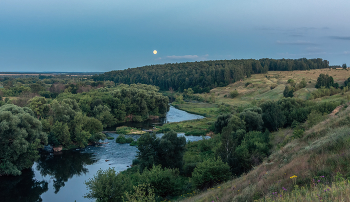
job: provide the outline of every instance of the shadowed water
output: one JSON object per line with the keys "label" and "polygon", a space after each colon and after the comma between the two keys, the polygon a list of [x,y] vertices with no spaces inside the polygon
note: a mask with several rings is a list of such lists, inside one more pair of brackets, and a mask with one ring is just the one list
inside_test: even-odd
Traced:
{"label": "shadowed water", "polygon": [[[106,169],[112,166],[118,172],[125,170],[130,166],[137,153],[137,148],[126,144],[119,144],[115,142],[115,138],[119,135],[114,133],[110,133],[107,135],[114,137],[114,140],[105,140],[101,146],[89,146],[83,149],[64,151],[58,154],[42,153],[38,161],[34,163],[32,169],[25,170],[21,176],[15,177],[0,177],[0,201],[5,202],[9,201],[14,202],[34,202],[39,201],[50,202],[75,201],[79,202],[84,201],[94,201],[83,197],[87,192],[84,182],[90,178],[100,169]],[[194,115],[171,107],[167,115],[166,120],[170,122],[177,122],[187,120],[203,118],[202,116]],[[190,136],[185,136],[187,141],[198,141],[204,137]],[[138,135],[126,135],[137,140],[140,136]],[[178,136],[184,136],[184,133],[178,133]],[[164,134],[157,134],[157,137],[161,137]]]}

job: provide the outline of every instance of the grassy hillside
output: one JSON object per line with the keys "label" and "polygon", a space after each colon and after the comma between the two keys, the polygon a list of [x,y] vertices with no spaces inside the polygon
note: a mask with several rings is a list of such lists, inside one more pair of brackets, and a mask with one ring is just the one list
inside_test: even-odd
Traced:
{"label": "grassy hillside", "polygon": [[[345,80],[350,77],[350,71],[346,70],[324,69],[316,69],[318,70],[300,71],[270,71],[266,74],[255,74],[250,77],[224,87],[218,87],[211,90],[209,94],[195,94],[206,100],[210,100],[210,94],[215,94],[216,99],[215,102],[238,106],[243,105],[247,105],[253,102],[260,102],[266,100],[277,100],[283,97],[283,92],[288,80],[293,79],[298,84],[304,77],[308,85],[304,88],[300,89],[294,93],[294,97],[302,99],[309,99],[312,92],[316,90],[315,86],[317,79],[320,74],[327,74],[333,77],[335,82],[342,86]],[[230,98],[230,93],[236,89],[239,93],[238,97]]]}
{"label": "grassy hillside", "polygon": [[[261,164],[248,173],[240,177],[210,189],[190,198],[185,199],[184,201],[251,201],[265,198],[272,202],[277,193],[280,201],[320,201],[320,199],[315,197],[321,191],[323,199],[329,198],[325,201],[341,200],[349,201],[349,184],[345,179],[350,177],[350,149],[348,146],[350,142],[349,134],[350,128],[350,120],[348,103],[341,107],[337,108],[335,112],[330,115],[326,115],[320,123],[306,130],[302,138],[292,138],[292,129],[286,129],[273,133],[272,140],[273,145],[277,145],[283,142],[287,142],[282,148],[275,147],[273,153]],[[298,177],[291,178],[293,175]]]}

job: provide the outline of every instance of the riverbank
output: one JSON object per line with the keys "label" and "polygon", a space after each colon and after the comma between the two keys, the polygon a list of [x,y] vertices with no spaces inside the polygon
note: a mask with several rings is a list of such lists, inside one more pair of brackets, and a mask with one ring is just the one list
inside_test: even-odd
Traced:
{"label": "riverbank", "polygon": [[203,102],[193,103],[188,103],[181,104],[172,104],[172,106],[176,108],[187,112],[193,114],[204,116],[205,118],[201,119],[191,120],[171,123],[167,123],[161,126],[157,126],[158,132],[166,132],[172,130],[179,133],[185,133],[186,136],[190,135],[197,136],[203,136],[209,134],[212,129],[213,129],[216,118],[219,113],[218,108],[216,104],[202,103]]}

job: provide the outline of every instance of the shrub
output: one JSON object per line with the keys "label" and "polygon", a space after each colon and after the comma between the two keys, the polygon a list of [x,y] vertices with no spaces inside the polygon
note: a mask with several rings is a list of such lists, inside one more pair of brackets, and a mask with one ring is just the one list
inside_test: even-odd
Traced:
{"label": "shrub", "polygon": [[130,146],[137,146],[137,141],[133,140],[130,144]]}
{"label": "shrub", "polygon": [[106,138],[109,140],[113,140],[114,138],[115,137],[110,137],[110,136]]}
{"label": "shrub", "polygon": [[[245,125],[248,131],[261,131],[263,127],[264,123],[262,119],[262,115],[256,112],[252,111],[244,111],[240,113],[240,117],[245,123]],[[261,110],[260,107],[259,109]]]}
{"label": "shrub", "polygon": [[322,113],[321,113],[318,111],[314,111],[316,110],[312,111],[309,115],[307,120],[309,128],[310,127],[311,127],[315,125],[321,121],[322,121]]}
{"label": "shrub", "polygon": [[139,201],[146,202],[156,202],[155,197],[154,191],[150,186],[149,184],[140,184],[137,186],[133,186],[134,192],[131,194],[130,195],[127,191],[125,194],[127,201],[132,202],[141,202]]}
{"label": "shrub", "polygon": [[202,162],[197,165],[192,174],[192,180],[196,187],[200,189],[211,187],[215,184],[220,182],[224,182],[230,178],[230,167],[219,158],[217,159],[209,159]]}
{"label": "shrub", "polygon": [[239,94],[237,90],[233,90],[235,91],[230,92],[230,97],[233,98],[237,97]]}
{"label": "shrub", "polygon": [[293,132],[293,138],[299,138],[303,137],[304,131],[303,129],[295,129]]}
{"label": "shrub", "polygon": [[116,143],[125,144],[126,143],[130,143],[134,141],[134,139],[130,137],[127,138],[123,135],[119,135],[116,139]]}
{"label": "shrub", "polygon": [[99,170],[95,176],[91,179],[86,182],[85,183],[89,191],[90,192],[83,197],[85,198],[94,199],[98,202],[117,201],[122,201],[125,192],[131,190],[132,185],[130,179],[126,176],[121,173],[117,174],[114,169],[110,168],[106,170]]}
{"label": "shrub", "polygon": [[138,182],[141,184],[149,184],[153,188],[155,193],[159,196],[164,197],[169,196],[173,196],[179,193],[180,193],[182,187],[181,182],[179,176],[179,170],[177,169],[169,169],[165,168],[163,169],[160,164],[157,166],[153,165],[152,169],[148,170],[149,169],[145,169],[141,176]]}

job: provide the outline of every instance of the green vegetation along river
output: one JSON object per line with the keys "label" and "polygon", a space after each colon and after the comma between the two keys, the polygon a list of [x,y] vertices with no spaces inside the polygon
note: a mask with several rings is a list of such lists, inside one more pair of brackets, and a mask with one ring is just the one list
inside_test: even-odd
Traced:
{"label": "green vegetation along river", "polygon": [[[8,201],[14,202],[29,201],[48,201],[52,202],[71,201],[93,201],[83,197],[88,191],[84,183],[88,179],[93,177],[99,169],[106,169],[113,166],[117,172],[122,171],[128,168],[131,164],[136,155],[137,148],[126,144],[119,144],[114,141],[119,135],[114,133],[107,134],[114,138],[114,140],[105,140],[101,147],[88,146],[85,149],[77,150],[64,151],[58,154],[48,153],[43,153],[38,161],[33,165],[32,169],[25,170],[21,176],[13,177],[4,177],[0,178],[0,195],[1,201],[7,202]],[[171,107],[167,114],[167,118],[162,122],[176,122],[203,118],[202,116],[191,114],[181,110]],[[186,141],[197,141],[202,139],[202,137],[194,136],[187,136]],[[129,135],[135,139],[141,137],[136,135]],[[183,136],[183,133],[178,133],[178,136]],[[156,134],[160,137],[163,134]]]}

